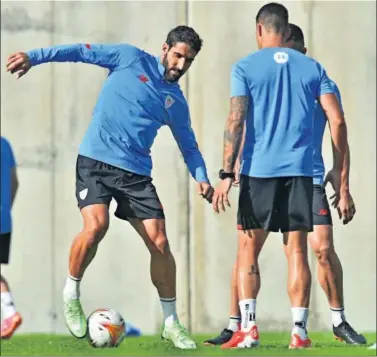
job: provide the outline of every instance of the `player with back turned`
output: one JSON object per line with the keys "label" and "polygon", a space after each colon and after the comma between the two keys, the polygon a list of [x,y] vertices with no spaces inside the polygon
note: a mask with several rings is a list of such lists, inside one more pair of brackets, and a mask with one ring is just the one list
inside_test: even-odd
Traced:
{"label": "player with back turned", "polygon": [[[334,246],[333,235],[332,218],[329,204],[324,186],[326,184],[324,163],[322,155],[322,141],[327,122],[325,114],[318,102],[316,101],[314,113],[314,145],[313,200],[313,220],[314,230],[308,236],[309,242],[317,258],[318,264],[318,281],[326,295],[330,307],[333,332],[337,339],[355,345],[366,343],[365,337],[354,330],[345,317],[344,308],[343,285],[343,273],[342,266]],[[206,344],[221,345],[227,343],[240,328],[240,314],[238,302],[237,283],[237,264],[234,264],[231,285],[231,302],[229,324],[217,337],[205,341]],[[290,34],[285,45],[306,55],[305,39],[302,31],[297,25],[289,24]],[[330,81],[342,109],[342,102],[339,90],[335,83],[331,80]],[[349,172],[350,166],[350,154],[348,149],[346,153],[345,170]],[[239,163],[243,145],[242,144],[238,161]],[[332,182],[331,174],[326,179]],[[238,172],[235,183],[237,185]],[[337,204],[335,199],[333,206]],[[344,220],[346,225],[349,221]]]}
{"label": "player with back turned", "polygon": [[329,79],[321,64],[297,51],[285,47],[285,41],[289,33],[289,17],[287,9],[282,4],[268,3],[261,8],[256,17],[256,38],[259,50],[236,62],[232,68],[230,110],[225,130],[223,167],[220,173],[220,182],[213,197],[213,207],[216,213],[229,205],[228,196],[234,177],[234,167],[239,153],[245,122],[246,128],[241,169],[237,224],[238,228],[237,285],[241,319],[241,327],[223,347],[228,348],[244,348],[259,345],[259,334],[256,322],[256,303],[261,283],[258,259],[269,232],[283,232],[284,251],[288,262],[288,289],[293,321],[290,348],[303,348],[312,346],[307,331],[311,284],[311,275],[307,255],[307,234],[313,230],[312,204],[313,200],[313,118],[315,102],[317,98],[328,118],[335,150],[333,176],[339,198],[339,210],[347,221],[353,215],[350,195],[348,191],[348,177],[344,167],[345,154],[348,146],[346,124]]}

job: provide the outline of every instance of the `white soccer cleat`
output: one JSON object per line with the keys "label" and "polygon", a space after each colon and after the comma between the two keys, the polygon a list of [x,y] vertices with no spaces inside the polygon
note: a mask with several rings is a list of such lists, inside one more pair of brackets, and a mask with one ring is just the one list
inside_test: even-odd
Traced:
{"label": "white soccer cleat", "polygon": [[164,326],[163,329],[162,334],[162,338],[168,341],[171,341],[174,345],[176,347],[180,349],[196,349],[196,345],[195,343],[189,336],[187,329],[182,326],[178,321],[176,321],[171,325],[173,326]]}
{"label": "white soccer cleat", "polygon": [[66,324],[71,334],[77,338],[83,338],[86,336],[88,327],[87,326],[87,322],[86,317],[84,313],[79,299],[74,299],[64,304],[64,313]]}

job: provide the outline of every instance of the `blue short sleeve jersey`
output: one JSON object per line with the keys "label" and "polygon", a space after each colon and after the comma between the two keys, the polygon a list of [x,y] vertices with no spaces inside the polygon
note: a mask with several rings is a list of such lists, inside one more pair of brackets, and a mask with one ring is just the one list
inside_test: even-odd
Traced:
{"label": "blue short sleeve jersey", "polygon": [[165,81],[164,76],[165,69],[158,57],[153,56],[136,47],[127,44],[105,45],[83,44],[75,44],[34,50],[27,52],[33,66],[48,62],[80,62],[93,64],[109,69],[109,74],[103,86],[93,113],[91,122],[80,145],[79,154],[142,175],[151,176],[152,166],[152,160],[150,154],[151,148],[158,131],[164,125],[168,125],[171,129],[191,174],[198,182],[209,182],[204,161],[198,147],[191,125],[188,105],[178,84]]}
{"label": "blue short sleeve jersey", "polygon": [[240,60],[233,65],[231,75],[231,97],[240,96],[249,96],[249,110],[246,120],[246,131],[242,162],[241,173],[253,177],[267,178],[272,177],[307,176],[313,177],[314,140],[313,117],[316,98],[321,95],[334,92],[325,70],[319,63],[295,50],[275,47],[262,49]]}
{"label": "blue short sleeve jersey", "polygon": [[[324,132],[326,127],[327,119],[323,110],[318,101],[316,100],[315,104],[314,117],[314,165],[313,167],[314,171],[313,180],[313,184],[322,185],[324,180],[325,168],[322,153],[322,145]],[[334,91],[336,95],[342,111],[343,113],[343,107],[340,92],[336,84],[330,79],[330,84]]]}
{"label": "blue short sleeve jersey", "polygon": [[16,165],[14,155],[10,143],[1,135],[1,182],[0,213],[0,233],[3,234],[10,233],[12,230],[11,205],[12,190],[11,183],[12,174],[12,170]]}

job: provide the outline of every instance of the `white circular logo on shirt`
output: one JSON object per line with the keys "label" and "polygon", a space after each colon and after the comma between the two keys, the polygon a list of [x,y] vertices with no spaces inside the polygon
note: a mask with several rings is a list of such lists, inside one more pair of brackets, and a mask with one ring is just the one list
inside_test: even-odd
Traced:
{"label": "white circular logo on shirt", "polygon": [[275,62],[280,63],[278,64],[286,63],[289,59],[289,55],[287,53],[283,52],[277,52],[274,54],[274,58]]}

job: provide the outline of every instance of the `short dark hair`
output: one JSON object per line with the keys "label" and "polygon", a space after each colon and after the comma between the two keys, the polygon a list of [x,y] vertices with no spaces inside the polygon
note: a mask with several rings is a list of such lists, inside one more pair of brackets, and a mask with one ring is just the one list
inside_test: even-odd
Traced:
{"label": "short dark hair", "polygon": [[291,41],[302,44],[302,46],[306,46],[305,45],[304,35],[302,29],[298,26],[294,24],[290,23],[289,25],[290,33],[288,39],[287,37],[287,42],[290,41]]}
{"label": "short dark hair", "polygon": [[166,43],[171,47],[177,43],[182,42],[188,44],[197,54],[201,49],[203,41],[202,40],[193,28],[187,26],[183,26],[178,26],[174,28],[169,32],[167,36]]}
{"label": "short dark hair", "polygon": [[268,29],[270,29],[279,34],[284,34],[288,29],[289,17],[288,10],[281,4],[272,2],[265,5],[260,9],[256,17],[256,23],[262,23]]}

